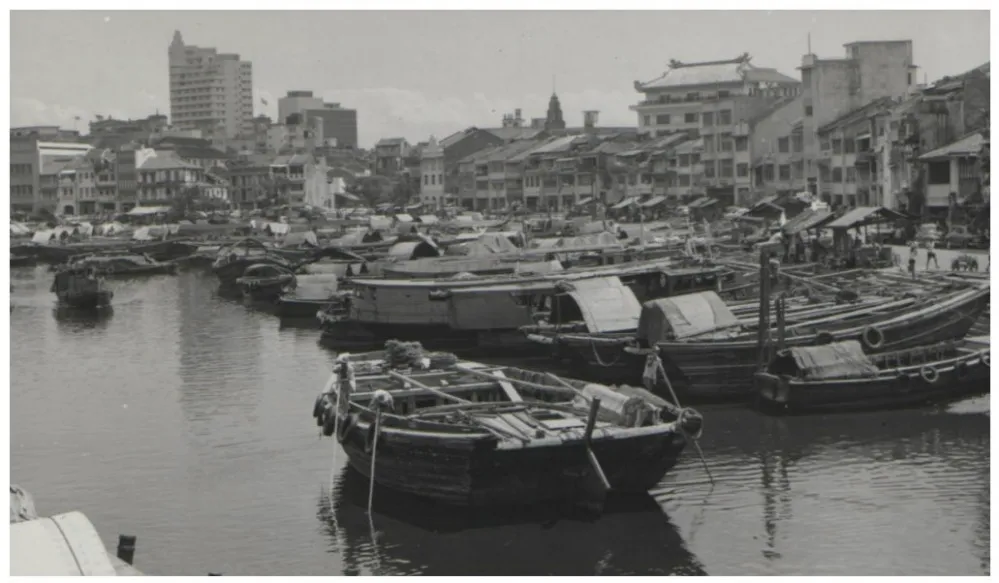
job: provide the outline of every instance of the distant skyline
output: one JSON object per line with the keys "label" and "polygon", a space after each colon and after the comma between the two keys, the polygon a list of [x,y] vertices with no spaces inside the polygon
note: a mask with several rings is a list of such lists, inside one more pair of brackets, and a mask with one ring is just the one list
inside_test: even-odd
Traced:
{"label": "distant skyline", "polygon": [[600,125],[635,126],[636,114],[627,108],[641,99],[632,84],[659,76],[671,59],[690,62],[732,58],[749,51],[755,65],[773,67],[795,78],[810,35],[812,52],[822,58],[844,57],[844,44],[860,40],[911,40],[920,83],[967,71],[990,60],[989,11],[549,11],[355,12],[153,11],[11,11],[11,125],[55,124],[84,131],[95,115],[131,118],[169,112],[167,49],[175,29],[182,33],[185,43],[236,53],[253,63],[255,113],[277,118],[277,100],[289,90],[313,90],[317,96],[357,110],[361,147],[370,147],[382,137],[404,137],[414,143],[472,126],[498,126],[502,115],[521,107],[525,119],[544,116],[554,77],[567,125],[582,125],[582,110],[600,110]]}

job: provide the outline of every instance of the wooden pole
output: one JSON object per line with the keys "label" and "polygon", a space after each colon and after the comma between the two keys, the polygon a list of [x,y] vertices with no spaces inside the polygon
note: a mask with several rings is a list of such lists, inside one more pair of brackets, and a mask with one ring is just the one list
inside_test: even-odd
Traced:
{"label": "wooden pole", "polygon": [[760,370],[765,366],[766,354],[766,341],[769,330],[770,292],[769,251],[766,245],[761,247],[760,256],[760,295],[759,310],[758,333],[758,350],[759,352],[758,363]]}

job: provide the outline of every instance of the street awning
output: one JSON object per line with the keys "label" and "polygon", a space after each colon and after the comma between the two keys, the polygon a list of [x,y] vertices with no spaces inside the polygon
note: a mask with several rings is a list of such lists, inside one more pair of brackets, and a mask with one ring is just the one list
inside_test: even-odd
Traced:
{"label": "street awning", "polygon": [[640,206],[644,208],[647,208],[655,206],[665,201],[665,197],[661,196],[655,196],[641,203]]}
{"label": "street awning", "polygon": [[164,206],[138,206],[125,213],[131,216],[143,216],[163,213],[167,213],[170,211],[170,207]]}
{"label": "street awning", "polygon": [[840,228],[847,229],[867,225],[911,218],[907,215],[882,207],[858,207],[849,211],[839,218],[829,223],[826,227],[833,228]]}
{"label": "street awning", "polygon": [[634,204],[638,201],[637,197],[627,197],[610,207],[615,210],[619,210],[625,208]]}
{"label": "street awning", "polygon": [[816,228],[827,222],[831,222],[834,218],[834,214],[828,210],[817,210],[807,209],[789,220],[782,228],[790,234],[794,234]]}

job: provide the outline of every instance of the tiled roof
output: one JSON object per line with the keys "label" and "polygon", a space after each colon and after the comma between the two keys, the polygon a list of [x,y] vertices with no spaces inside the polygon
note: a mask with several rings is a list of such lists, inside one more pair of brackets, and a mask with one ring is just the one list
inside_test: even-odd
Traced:
{"label": "tiled roof", "polygon": [[544,131],[544,129],[534,128],[524,128],[511,127],[507,128],[484,128],[484,130],[506,141],[531,139],[537,136]]}
{"label": "tiled roof", "polygon": [[541,154],[554,153],[566,151],[572,146],[573,142],[580,138],[580,136],[565,136],[560,138],[556,138],[548,142],[542,146],[532,151],[532,154]]}
{"label": "tiled roof", "polygon": [[658,89],[701,86],[719,84],[741,83],[747,81],[790,83],[797,83],[797,80],[782,74],[771,68],[756,67],[749,62],[748,55],[737,59],[685,64],[671,61],[670,67],[663,75],[646,83],[636,82],[635,86],[638,91]]}
{"label": "tiled roof", "polygon": [[493,161],[505,160],[509,161],[515,156],[526,151],[535,149],[536,145],[534,142],[527,140],[520,140],[501,147],[489,155],[488,160]]}
{"label": "tiled roof", "polygon": [[745,71],[745,80],[752,82],[768,82],[786,84],[800,83],[800,81],[781,73],[773,68],[755,68],[751,67]]}
{"label": "tiled roof", "polygon": [[958,156],[979,156],[984,140],[984,135],[980,132],[976,132],[965,136],[949,144],[931,151],[918,157],[921,160]]}
{"label": "tiled roof", "polygon": [[851,123],[865,118],[879,108],[887,108],[893,106],[896,102],[890,97],[881,97],[873,100],[867,104],[851,111],[829,122],[818,128],[819,133],[827,132],[837,127],[847,125]]}
{"label": "tiled roof", "polygon": [[185,162],[172,150],[163,150],[161,151],[156,151],[156,154],[147,158],[139,167],[140,170],[154,170],[177,169],[183,169],[187,168],[192,169],[199,168],[196,165]]}
{"label": "tiled roof", "polygon": [[539,148],[543,146],[546,142],[542,140],[534,139],[536,140],[529,140],[524,143],[530,143],[530,146],[508,159],[508,162],[518,162],[522,161],[531,155]]}
{"label": "tiled roof", "polygon": [[309,154],[293,154],[291,155],[280,155],[274,158],[270,165],[274,166],[295,165],[304,165],[312,163],[314,160]]}

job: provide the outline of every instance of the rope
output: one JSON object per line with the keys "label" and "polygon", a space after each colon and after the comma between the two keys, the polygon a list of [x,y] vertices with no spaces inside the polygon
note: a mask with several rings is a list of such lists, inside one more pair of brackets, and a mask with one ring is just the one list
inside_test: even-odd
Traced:
{"label": "rope", "polygon": [[653,353],[656,360],[657,369],[662,375],[675,404],[680,410],[677,419],[677,424],[682,434],[686,437],[690,437],[696,448],[703,466],[709,478],[710,483],[714,485],[714,480],[706,461],[705,457],[698,441],[703,432],[703,416],[701,427],[696,436],[690,436],[687,432],[682,422],[686,417],[697,412],[690,409],[686,409],[681,406],[679,401],[665,370],[661,359],[657,353]]}
{"label": "rope", "polygon": [[623,355],[623,351],[619,351],[616,358],[610,363],[605,363],[601,358],[598,352],[595,341],[591,335],[590,340],[591,348],[594,358],[598,364],[602,367],[607,368],[615,366],[619,363]]}
{"label": "rope", "polygon": [[372,511],[375,482],[375,472],[378,440],[380,431],[381,408],[377,407],[375,414],[375,427],[372,448],[370,471],[369,493],[368,502],[368,513],[370,518]]}

